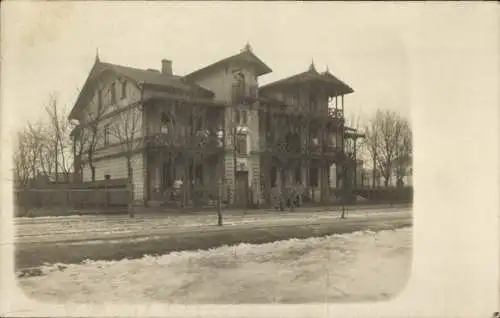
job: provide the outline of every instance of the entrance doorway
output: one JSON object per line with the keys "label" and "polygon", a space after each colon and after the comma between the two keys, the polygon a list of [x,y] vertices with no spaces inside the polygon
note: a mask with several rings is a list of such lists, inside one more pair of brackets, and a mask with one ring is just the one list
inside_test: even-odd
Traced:
{"label": "entrance doorway", "polygon": [[248,171],[238,171],[236,174],[236,178],[235,201],[235,206],[245,208],[248,206],[248,197],[249,187],[248,185],[249,175]]}

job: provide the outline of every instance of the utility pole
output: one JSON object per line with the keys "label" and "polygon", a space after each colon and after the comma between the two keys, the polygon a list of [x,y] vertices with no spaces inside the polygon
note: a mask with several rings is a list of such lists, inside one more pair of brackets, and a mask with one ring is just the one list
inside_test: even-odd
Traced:
{"label": "utility pole", "polygon": [[347,192],[346,181],[347,181],[346,174],[347,176],[346,162],[344,158],[344,164],[342,165],[341,182],[342,180],[341,195],[341,219],[345,219],[345,202],[347,198]]}
{"label": "utility pole", "polygon": [[218,223],[217,221],[218,226],[222,226],[223,225],[222,212],[222,181],[221,181],[218,186],[218,190],[217,209],[217,215]]}
{"label": "utility pole", "polygon": [[222,227],[223,223],[222,212],[222,198],[223,178],[223,164],[219,163],[219,168],[218,170],[219,178],[217,193],[217,225]]}

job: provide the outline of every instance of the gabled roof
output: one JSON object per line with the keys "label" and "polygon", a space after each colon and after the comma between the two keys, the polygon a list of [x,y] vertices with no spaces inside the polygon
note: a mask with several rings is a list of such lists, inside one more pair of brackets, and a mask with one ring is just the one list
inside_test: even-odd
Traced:
{"label": "gabled roof", "polygon": [[197,70],[185,76],[187,78],[193,78],[197,76],[215,69],[223,67],[233,62],[241,62],[248,63],[252,64],[255,68],[257,77],[272,72],[272,69],[269,67],[253,53],[248,43],[243,50],[239,53],[223,59],[216,62],[207,66]]}
{"label": "gabled roof", "polygon": [[138,83],[149,85],[162,86],[175,88],[186,91],[198,91],[213,96],[213,92],[187,80],[180,76],[162,73],[159,71],[149,69],[147,70],[125,66],[108,63],[100,63],[103,68],[111,70]]}
{"label": "gabled roof", "polygon": [[101,62],[97,56],[95,62],[92,68],[69,116],[69,119],[73,119],[76,111],[84,101],[87,91],[92,89],[93,86],[96,85],[95,79],[101,74],[106,71],[110,71],[116,73],[118,76],[127,78],[139,86],[147,86],[166,87],[178,89],[187,92],[191,92],[201,97],[212,98],[214,93],[209,90],[198,85],[181,76],[165,74],[155,70],[147,70],[125,66],[109,63]]}
{"label": "gabled roof", "polygon": [[301,84],[309,82],[323,83],[329,88],[335,96],[348,94],[354,92],[353,89],[330,73],[327,69],[324,73],[318,73],[313,63],[307,71],[261,86],[259,91],[264,93],[271,90],[288,86],[292,86]]}

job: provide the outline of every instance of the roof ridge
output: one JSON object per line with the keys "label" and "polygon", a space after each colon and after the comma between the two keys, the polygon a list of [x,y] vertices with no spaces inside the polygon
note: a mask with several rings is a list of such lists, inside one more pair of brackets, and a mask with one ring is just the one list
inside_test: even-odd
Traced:
{"label": "roof ridge", "polygon": [[225,58],[220,59],[215,62],[200,68],[189,73],[184,76],[189,77],[204,71],[208,69],[227,62],[232,59],[238,58],[242,58],[248,60],[248,58],[254,59],[253,63],[258,63],[256,64],[260,67],[260,71],[257,71],[258,75],[264,75],[268,73],[272,72],[271,68],[264,63],[260,58],[256,56],[253,50],[244,50]]}

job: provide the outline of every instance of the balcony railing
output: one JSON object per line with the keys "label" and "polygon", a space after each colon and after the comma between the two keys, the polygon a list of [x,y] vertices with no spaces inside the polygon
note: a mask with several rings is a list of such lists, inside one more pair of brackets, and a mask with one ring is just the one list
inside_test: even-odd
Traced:
{"label": "balcony railing", "polygon": [[336,119],[343,119],[344,117],[343,110],[339,109],[329,109],[329,117]]}
{"label": "balcony railing", "polygon": [[342,152],[342,147],[338,145],[328,144],[324,146],[324,153],[327,154],[336,154]]}
{"label": "balcony railing", "polygon": [[166,133],[157,133],[146,137],[146,143],[149,147],[156,148],[178,148],[182,149],[205,150],[210,150],[223,149],[224,145],[223,138],[216,135],[205,132],[199,132],[194,135],[183,136],[179,135],[174,135]]}
{"label": "balcony railing", "polygon": [[258,97],[258,90],[257,86],[242,86],[244,87],[237,86],[233,86],[232,89],[232,101],[235,102],[241,102],[245,100],[246,99],[252,98],[254,99]]}

